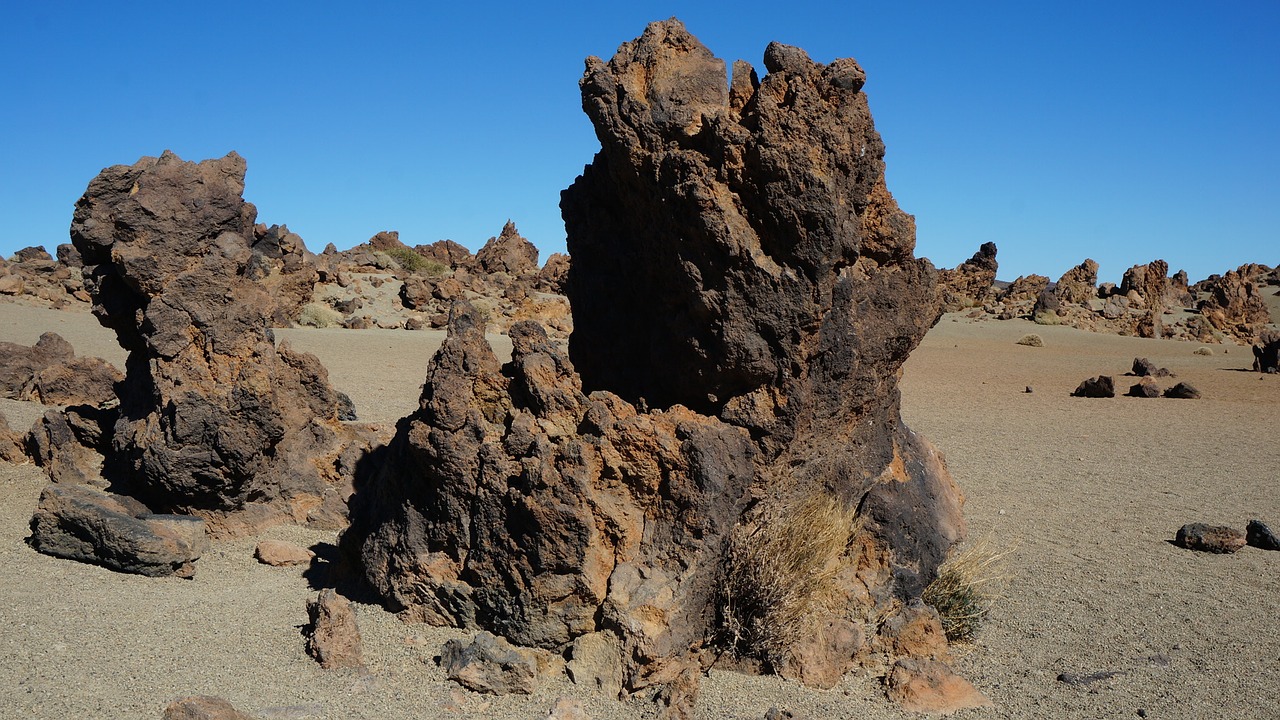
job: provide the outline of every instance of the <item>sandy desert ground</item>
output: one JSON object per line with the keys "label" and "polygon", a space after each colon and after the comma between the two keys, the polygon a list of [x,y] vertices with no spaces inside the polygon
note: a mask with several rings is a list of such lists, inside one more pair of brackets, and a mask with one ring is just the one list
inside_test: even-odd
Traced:
{"label": "sandy desert ground", "polygon": [[[960,712],[959,718],[1280,718],[1280,553],[1247,548],[1227,557],[1193,553],[1168,543],[1180,525],[1198,520],[1241,527],[1253,517],[1280,528],[1280,377],[1251,373],[1249,348],[1216,346],[1213,356],[1194,356],[1195,344],[1100,335],[1018,321],[977,322],[946,315],[905,367],[902,390],[905,420],[943,450],[966,495],[971,534],[1008,551],[1004,597],[974,643],[957,649],[955,665],[995,702],[993,708]],[[650,703],[605,701],[559,680],[531,697],[488,698],[457,691],[431,660],[445,640],[465,632],[404,624],[374,605],[357,605],[368,671],[325,671],[304,654],[300,631],[311,589],[302,569],[261,566],[252,558],[254,539],[216,543],[191,580],[133,577],[34,553],[23,541],[44,477],[34,466],[0,465],[0,644],[0,718],[159,718],[166,702],[191,693],[222,696],[261,719],[543,718],[558,696],[577,696],[595,719],[651,717]],[[365,420],[391,423],[411,410],[439,333],[398,331],[287,330],[277,336],[320,356]],[[885,701],[874,678],[858,674],[831,691],[812,691],[780,680],[713,671],[705,683],[698,715],[705,718],[762,718],[773,705],[810,718],[909,718]],[[82,354],[99,355],[122,367],[122,352],[88,314],[0,304],[0,339],[31,344],[44,329],[59,332]],[[1201,389],[1203,400],[1069,398],[1079,380],[1102,373],[1121,377],[1136,356],[1145,356]],[[266,535],[323,548],[335,541],[332,534],[281,526]],[[26,428],[44,409],[30,404],[0,399],[0,408],[15,428]],[[1114,675],[1078,686],[1057,680],[1061,673]],[[1028,331],[1044,337],[1042,349],[1014,344]]]}

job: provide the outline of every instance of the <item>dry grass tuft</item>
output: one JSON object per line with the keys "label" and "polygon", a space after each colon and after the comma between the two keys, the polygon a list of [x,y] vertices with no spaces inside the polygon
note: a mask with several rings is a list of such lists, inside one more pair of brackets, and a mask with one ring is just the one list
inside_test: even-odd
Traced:
{"label": "dry grass tuft", "polygon": [[937,610],[949,642],[964,642],[972,640],[1000,596],[1000,591],[1006,578],[1004,561],[1010,550],[997,551],[988,538],[982,538],[951,554],[939,569],[938,577],[923,591],[922,600]]}
{"label": "dry grass tuft", "polygon": [[343,320],[343,315],[325,303],[306,303],[301,309],[298,324],[320,328],[340,326]]}
{"label": "dry grass tuft", "polygon": [[738,529],[730,538],[721,589],[720,608],[726,645],[740,654],[755,656],[779,668],[798,639],[816,631],[817,610],[834,605],[840,595],[836,581],[841,561],[857,528],[856,510],[825,494],[803,500],[798,506],[772,514],[760,525]]}

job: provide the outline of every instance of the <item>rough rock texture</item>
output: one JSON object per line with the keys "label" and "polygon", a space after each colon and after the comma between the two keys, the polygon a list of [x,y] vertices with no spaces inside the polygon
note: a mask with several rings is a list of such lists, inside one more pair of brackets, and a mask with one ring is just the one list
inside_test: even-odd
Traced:
{"label": "rough rock texture", "polygon": [[11,429],[4,414],[0,412],[0,460],[12,463],[21,463],[27,461],[27,456],[24,450],[23,443],[21,436]]}
{"label": "rough rock texture", "polygon": [[1071,394],[1076,397],[1099,398],[1109,398],[1115,396],[1114,381],[1112,377],[1104,375],[1100,375],[1082,381],[1080,384]]}
{"label": "rough rock texture", "polygon": [[245,264],[244,276],[260,285],[274,301],[270,314],[270,321],[273,327],[287,327],[300,317],[302,306],[310,301],[319,274],[302,238],[283,225],[268,226],[257,224],[250,239],[253,254]]}
{"label": "rough rock texture", "polygon": [[1214,328],[1242,339],[1251,340],[1271,319],[1260,288],[1250,277],[1237,270],[1229,271],[1216,281],[1207,284],[1208,297],[1199,303],[1200,312]]}
{"label": "rough rock texture", "polygon": [[565,285],[571,262],[569,256],[561,253],[553,253],[547,259],[546,263],[539,271],[537,279],[537,287],[543,291],[560,294],[564,292]]}
{"label": "rough rock texture", "polygon": [[193,517],[155,514],[135,500],[83,485],[51,484],[42,491],[38,507],[31,521],[32,536],[28,539],[32,547],[45,554],[104,566],[117,571],[153,576],[193,577],[195,569],[193,564],[209,546],[203,520]]}
{"label": "rough rock texture", "polygon": [[1249,546],[1272,551],[1280,551],[1280,539],[1269,526],[1259,520],[1254,519],[1249,521],[1246,528],[1246,542]]}
{"label": "rough rock texture", "polygon": [[354,612],[349,601],[330,588],[321,591],[315,600],[307,601],[309,624],[303,633],[307,636],[306,651],[325,669],[345,668],[363,667],[363,647]]}
{"label": "rough rock texture", "polygon": [[17,398],[35,375],[47,367],[72,360],[75,356],[73,346],[58,334],[51,332],[42,334],[35,345],[30,347],[8,342],[0,342],[0,394],[6,397]]}
{"label": "rough rock texture", "polygon": [[1047,288],[1050,281],[1048,277],[1035,274],[1024,276],[1018,276],[1000,295],[1001,300],[1006,303],[1015,302],[1034,302]]}
{"label": "rough rock texture", "polygon": [[446,642],[441,653],[441,666],[448,678],[473,691],[492,695],[531,694],[536,689],[541,668],[547,665],[549,654],[543,651],[541,660],[538,652],[514,646],[503,639],[482,630],[469,645],[455,639]]}
{"label": "rough rock texture", "polygon": [[1132,366],[1131,374],[1140,377],[1172,377],[1173,373],[1166,368],[1158,367],[1147,358],[1135,357]]}
{"label": "rough rock texture", "polygon": [[1179,528],[1174,541],[1178,546],[1193,550],[1222,554],[1233,553],[1246,545],[1246,533],[1234,528],[1226,526],[1213,526],[1202,523],[1191,523]]}
{"label": "rough rock texture", "polygon": [[[264,287],[250,277],[254,259],[264,256],[253,248],[255,207],[241,199],[246,162],[236,154],[196,164],[166,152],[159,158],[144,158],[134,165],[107,168],[92,181],[76,207],[70,237],[86,263],[86,280],[99,321],[113,330],[129,354],[107,466],[120,470],[112,479],[156,509],[207,514],[254,509],[243,517],[309,519],[331,526],[340,525],[343,478],[336,462],[343,445],[355,441],[337,419],[341,398],[328,384],[326,371],[314,356],[275,346],[269,324],[276,305]],[[277,233],[277,244],[283,247],[290,235]]]}
{"label": "rough rock texture", "polygon": [[886,680],[889,696],[909,712],[948,714],[964,709],[991,706],[991,702],[969,682],[955,674],[946,664],[936,660],[920,659],[903,659],[894,664]]}
{"label": "rough rock texture", "polygon": [[464,246],[452,240],[441,240],[429,245],[419,245],[414,248],[417,253],[427,258],[453,269],[472,266],[474,259],[472,253]]}
{"label": "rough rock texture", "polygon": [[109,453],[111,433],[119,413],[113,409],[101,409],[87,404],[48,410],[29,430],[24,441],[27,454],[44,469],[51,481],[57,483],[106,485],[101,476],[104,454]]}
{"label": "rough rock texture", "polygon": [[987,242],[968,260],[951,270],[942,269],[938,271],[938,284],[941,295],[941,304],[944,312],[953,312],[963,308],[984,304],[995,296],[994,285],[998,268],[996,244]]}
{"label": "rough rock texture", "polygon": [[519,234],[513,222],[508,221],[498,237],[490,239],[475,256],[477,266],[485,272],[492,273],[504,272],[514,277],[538,273],[538,252],[535,246]]}
{"label": "rough rock texture", "polygon": [[1097,282],[1098,262],[1087,258],[1084,262],[1064,273],[1055,286],[1054,291],[1058,298],[1064,303],[1083,304],[1098,296]]}
{"label": "rough rock texture", "polygon": [[1201,395],[1197,388],[1186,382],[1180,382],[1165,390],[1163,396],[1167,398],[1184,399],[1199,399]]}
{"label": "rough rock texture", "polygon": [[174,701],[166,707],[163,713],[162,720],[255,720],[252,716],[238,710],[229,702],[223,698],[208,696],[191,696]]}
{"label": "rough rock texture", "polygon": [[1264,373],[1275,373],[1280,372],[1280,331],[1272,329],[1266,329],[1259,334],[1258,342],[1253,345],[1252,350],[1254,357],[1253,370]]}
{"label": "rough rock texture", "polygon": [[418,411],[404,420],[378,468],[358,483],[344,549],[359,555],[366,577],[388,605],[412,619],[487,629],[519,644],[558,649],[598,630],[617,635],[626,691],[657,685],[667,715],[682,716],[697,696],[698,680],[717,643],[791,677],[831,679],[868,652],[880,618],[920,593],[963,530],[960,494],[935,449],[901,423],[896,379],[903,362],[938,316],[935,270],[913,255],[914,225],[885,188],[882,145],[861,92],[865,75],[853,59],[815,64],[800,49],[772,43],[765,52],[766,78],[739,61],[730,84],[723,65],[675,20],[653,24],[607,63],[591,57],[580,88],[603,149],[561,200],[572,258],[567,285],[576,322],[568,358],[531,322],[512,326],[513,357],[504,365],[485,342],[480,312],[455,304],[445,343],[431,362]]}
{"label": "rough rock texture", "polygon": [[1139,382],[1130,386],[1129,390],[1126,394],[1131,397],[1148,398],[1156,398],[1160,396],[1161,390],[1153,378],[1149,376],[1143,376]]}

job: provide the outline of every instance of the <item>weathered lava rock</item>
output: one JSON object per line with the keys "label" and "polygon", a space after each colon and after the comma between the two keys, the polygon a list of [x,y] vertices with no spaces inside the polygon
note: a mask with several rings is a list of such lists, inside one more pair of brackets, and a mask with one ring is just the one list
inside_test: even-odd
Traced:
{"label": "weathered lava rock", "polygon": [[1219,554],[1233,553],[1245,546],[1247,538],[1246,533],[1228,526],[1217,526],[1200,523],[1190,523],[1181,527],[1177,532],[1174,541],[1176,545],[1188,549]]}
{"label": "weathered lava rock", "polygon": [[538,252],[536,247],[526,239],[520,236],[513,222],[508,221],[498,237],[490,239],[475,256],[476,264],[480,270],[489,273],[504,272],[514,277],[538,273]]}
{"label": "weathered lava rock", "polygon": [[1260,288],[1250,275],[1243,273],[1247,268],[1229,271],[1215,281],[1207,282],[1202,285],[1210,295],[1199,304],[1199,310],[1214,328],[1243,339],[1250,339],[1267,324],[1271,322],[1270,314]]}
{"label": "weathered lava rock", "polygon": [[1078,387],[1072,392],[1072,396],[1078,397],[1097,398],[1109,398],[1115,396],[1114,379],[1110,376],[1100,375],[1082,381]]}
{"label": "weathered lava rock", "polygon": [[1264,373],[1275,373],[1280,372],[1280,330],[1266,329],[1259,334],[1258,342],[1253,345],[1252,349],[1254,356],[1253,370]]}
{"label": "weathered lava rock", "polygon": [[1098,262],[1087,258],[1084,262],[1063,274],[1054,288],[1054,292],[1063,303],[1084,304],[1098,295],[1097,284],[1097,274],[1099,267]]}
{"label": "weathered lava rock", "polygon": [[194,573],[194,563],[208,547],[203,519],[184,516],[155,514],[135,500],[83,485],[67,484],[50,484],[42,492],[37,510],[31,521],[32,534],[29,541],[33,548],[48,555],[101,565],[118,571],[143,575],[191,577]]}
{"label": "weathered lava rock", "polygon": [[[520,644],[559,650],[585,635],[602,631],[616,643],[626,692],[658,685],[670,716],[687,711],[713,644],[756,658],[785,675],[827,685],[869,652],[880,624],[865,619],[893,613],[930,583],[947,551],[964,534],[960,495],[938,452],[901,422],[897,377],[903,362],[938,316],[935,270],[914,255],[914,220],[899,209],[884,184],[884,150],[861,90],[866,75],[852,59],[816,64],[800,49],[774,43],[766,49],[764,79],[741,60],[732,74],[676,20],[652,24],[608,63],[591,57],[581,84],[584,108],[594,124],[603,149],[561,198],[572,260],[566,282],[575,324],[567,358],[533,322],[511,326],[512,359],[502,364],[485,341],[480,314],[462,302],[453,306],[447,339],[429,366],[418,411],[400,422],[396,437],[351,498],[352,526],[341,539],[387,604],[410,618],[488,630]],[[789,561],[774,551],[800,548]]]}
{"label": "weathered lava rock", "polygon": [[[253,248],[256,208],[241,198],[246,162],[235,153],[196,164],[166,152],[160,157],[105,169],[91,182],[76,207],[70,237],[83,259],[95,314],[129,352],[107,464],[119,470],[111,479],[156,509],[203,514],[254,509],[253,518],[311,519],[334,527],[341,523],[342,480],[335,461],[350,432],[337,421],[341,398],[328,384],[327,373],[314,356],[275,346],[269,324],[277,305],[263,286],[250,277],[254,259],[263,255]],[[283,248],[291,237],[280,229],[262,236]]]}
{"label": "weathered lava rock", "polygon": [[983,304],[994,296],[994,285],[998,268],[996,245],[990,241],[981,245],[979,249],[971,258],[955,268],[950,270],[943,269],[938,271],[938,280],[943,311],[952,312],[965,308]]}

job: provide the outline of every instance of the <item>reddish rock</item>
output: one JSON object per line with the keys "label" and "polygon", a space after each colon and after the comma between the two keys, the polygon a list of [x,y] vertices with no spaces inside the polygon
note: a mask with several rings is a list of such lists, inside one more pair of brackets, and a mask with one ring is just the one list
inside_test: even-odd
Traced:
{"label": "reddish rock", "polygon": [[1188,549],[1221,554],[1233,553],[1245,545],[1247,540],[1246,533],[1227,526],[1213,526],[1202,523],[1191,523],[1179,528],[1175,538],[1175,545]]}
{"label": "reddish rock", "polygon": [[443,240],[427,245],[418,245],[414,249],[418,254],[455,270],[459,268],[472,266],[474,259],[472,253],[465,247],[458,243],[451,240]]}
{"label": "reddish rock", "polygon": [[176,701],[166,706],[161,720],[255,720],[252,716],[238,710],[226,700],[221,698],[208,696],[190,696]]}
{"label": "reddish rock", "polygon": [[1092,299],[1098,297],[1097,279],[1098,263],[1091,259],[1087,259],[1079,265],[1072,268],[1062,275],[1054,289],[1055,294],[1061,302],[1072,304],[1086,304]]}
{"label": "reddish rock", "polygon": [[0,460],[12,463],[21,463],[29,460],[24,450],[21,436],[11,429],[3,413],[0,413]]}
{"label": "reddish rock", "polygon": [[1210,295],[1198,305],[1200,313],[1216,329],[1242,339],[1252,339],[1263,327],[1272,321],[1260,287],[1248,276],[1234,270],[1229,271],[1215,282],[1208,283],[1205,289]]}
{"label": "reddish rock", "polygon": [[938,271],[938,279],[942,310],[946,312],[954,312],[963,308],[982,305],[994,297],[994,286],[998,265],[996,258],[997,248],[994,243],[988,242],[983,244],[971,258],[955,268],[950,270],[943,269]]}
{"label": "reddish rock", "polygon": [[947,664],[938,660],[918,659],[904,659],[896,662],[886,680],[888,697],[908,712],[931,713],[947,715],[965,709],[991,706],[992,702],[967,681],[955,674]]}
{"label": "reddish rock", "polygon": [[1141,300],[1146,310],[1160,312],[1171,303],[1172,297],[1171,285],[1168,275],[1168,264],[1162,260],[1156,260],[1146,265],[1136,265],[1125,272],[1118,290],[1121,295],[1126,295],[1131,292],[1135,292]]}
{"label": "reddish rock", "polygon": [[0,342],[0,393],[7,397],[18,398],[33,376],[45,368],[74,359],[75,355],[72,345],[55,332],[43,333],[35,345],[29,347],[9,342]]}
{"label": "reddish rock", "polygon": [[1025,276],[1019,276],[1000,294],[1000,298],[1004,303],[1017,302],[1033,302],[1047,289],[1050,279],[1045,276],[1033,274]]}
{"label": "reddish rock", "polygon": [[45,405],[73,405],[84,404],[98,406],[116,400],[115,386],[125,378],[113,365],[98,357],[80,357],[48,366],[34,374],[23,389],[21,395],[31,398]]}
{"label": "reddish rock", "polygon": [[558,294],[563,294],[568,273],[571,262],[569,256],[561,253],[553,253],[548,258],[545,264],[538,273],[536,284],[537,288],[546,292]]}
{"label": "reddish rock", "polygon": [[286,225],[273,225],[269,227],[259,224],[254,227],[251,242],[253,254],[245,264],[245,277],[254,281],[265,290],[274,303],[270,311],[270,321],[273,327],[288,327],[300,317],[302,306],[311,301],[319,275],[317,268],[301,237],[289,231]]}
{"label": "reddish rock", "polygon": [[258,542],[255,549],[255,557],[260,563],[278,567],[308,564],[315,555],[313,551],[290,542],[266,539]]}
{"label": "reddish rock", "polygon": [[381,251],[395,250],[401,248],[408,248],[400,241],[398,231],[380,231],[368,240],[367,244],[374,249]]}
{"label": "reddish rock", "polygon": [[106,467],[138,497],[160,510],[209,515],[254,509],[255,517],[316,521],[330,527],[341,520],[338,509],[351,479],[342,477],[335,460],[344,447],[362,442],[338,418],[342,398],[328,383],[327,372],[314,356],[293,351],[286,342],[277,349],[270,328],[276,304],[262,285],[244,276],[255,257],[265,257],[253,249],[255,208],[241,198],[246,163],[237,154],[193,164],[167,152],[159,158],[144,158],[134,165],[108,167],[93,180],[76,206],[70,237],[86,263],[86,285],[94,298],[94,313],[129,353],[125,379],[119,386],[120,418],[115,425]]}
{"label": "reddish rock", "polygon": [[339,596],[332,588],[321,591],[316,599],[308,601],[307,606],[310,622],[304,633],[307,637],[306,650],[323,667],[327,669],[363,667],[362,643],[354,611],[346,598]]}
{"label": "reddish rock", "polygon": [[[884,186],[884,149],[861,90],[865,75],[852,59],[815,64],[800,49],[773,43],[765,51],[765,78],[740,61],[730,85],[723,65],[675,20],[652,24],[608,62],[591,58],[580,88],[603,150],[561,199],[572,259],[566,284],[575,322],[568,358],[534,322],[513,324],[511,361],[499,360],[485,340],[481,314],[463,302],[454,305],[447,338],[429,365],[418,411],[400,422],[396,437],[351,499],[352,525],[341,540],[385,603],[406,618],[486,630],[523,645],[559,650],[585,634],[616,632],[627,691],[654,687],[669,716],[690,711],[709,650],[741,628],[753,638],[729,648],[777,671],[796,650],[820,659],[877,634],[877,624],[864,621],[824,642],[814,639],[836,619],[876,617],[920,593],[964,528],[960,494],[937,451],[901,422],[896,382],[903,363],[938,316],[935,270],[914,255],[914,226]],[[824,541],[804,570],[783,570],[768,587],[753,582],[756,568],[741,558],[764,557],[798,533]],[[777,632],[769,593],[800,588],[797,613]]]}
{"label": "reddish rock", "polygon": [[477,267],[482,271],[488,273],[505,273],[513,277],[538,273],[538,252],[535,246],[519,234],[514,223],[508,220],[498,237],[490,239],[475,257]]}

